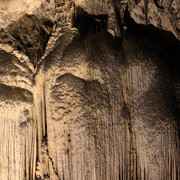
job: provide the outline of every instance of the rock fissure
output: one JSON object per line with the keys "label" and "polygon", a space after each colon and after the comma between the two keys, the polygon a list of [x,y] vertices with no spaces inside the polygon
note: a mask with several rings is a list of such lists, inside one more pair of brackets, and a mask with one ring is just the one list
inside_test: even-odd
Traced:
{"label": "rock fissure", "polygon": [[61,180],[61,179],[58,174],[57,170],[55,169],[53,160],[52,159],[49,155],[48,151],[47,154],[47,155],[52,165],[54,173],[55,173],[56,177],[60,180]]}

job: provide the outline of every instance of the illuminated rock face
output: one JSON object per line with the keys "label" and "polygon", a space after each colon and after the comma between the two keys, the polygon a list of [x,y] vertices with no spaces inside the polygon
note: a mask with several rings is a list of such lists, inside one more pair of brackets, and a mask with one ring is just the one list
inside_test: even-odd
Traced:
{"label": "illuminated rock face", "polygon": [[[112,1],[64,1],[20,1],[16,1],[23,6],[19,9],[25,14],[16,18],[13,23],[2,21],[7,24],[1,29],[0,60],[0,120],[1,124],[0,131],[0,179],[7,180],[57,179],[74,180],[114,180],[145,179],[149,180],[166,179],[179,180],[179,114],[180,96],[178,55],[172,53],[179,51],[179,41],[172,36],[168,37],[174,43],[168,50],[160,39],[157,45],[147,32],[152,31],[146,31],[126,17],[124,9],[115,10],[120,5]],[[133,14],[141,1],[135,1],[136,5],[133,10],[131,1],[123,2],[123,8],[128,7],[130,16],[134,18]],[[5,2],[1,0],[2,8],[8,8],[5,14],[12,12],[10,3],[15,4],[13,0]],[[51,7],[48,11],[42,12],[39,7],[47,7]],[[117,11],[124,19],[118,20]],[[123,37],[125,24],[128,29]],[[164,7],[163,2],[156,1]],[[158,37],[162,38],[163,30]],[[175,9],[179,7],[177,2]],[[136,29],[141,30],[137,34]],[[138,22],[135,16],[134,20]]]}

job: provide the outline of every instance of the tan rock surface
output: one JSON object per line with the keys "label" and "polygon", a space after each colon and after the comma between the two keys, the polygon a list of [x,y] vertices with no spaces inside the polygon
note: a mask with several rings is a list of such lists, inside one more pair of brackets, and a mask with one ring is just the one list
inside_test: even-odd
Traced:
{"label": "tan rock surface", "polygon": [[[178,55],[169,52],[176,46],[180,47],[178,40],[174,40],[171,33],[172,46],[166,51],[162,45],[149,40],[149,34],[138,36],[127,23],[127,30],[125,34],[126,19],[125,14],[127,5],[131,17],[138,23],[143,24],[150,23],[158,27],[159,23],[155,17],[165,18],[164,25],[162,19],[161,22],[162,28],[171,32],[178,38],[178,30],[174,31],[178,21],[178,12],[179,5],[178,1],[173,1],[168,5],[167,1],[149,1],[148,8],[148,15],[142,10],[145,6],[142,1],[119,1],[89,1],[83,0],[71,1],[67,0],[63,1],[36,1],[30,0],[8,1],[0,0],[1,39],[0,48],[0,173],[0,180],[25,180],[42,179],[57,180],[61,179],[68,180],[118,180],[145,179],[149,180],[166,179],[176,180],[180,178],[179,161],[179,126],[180,84]],[[177,21],[169,21],[168,17],[177,19]],[[174,8],[173,13],[169,11],[167,7]],[[150,18],[156,10],[158,15],[155,14]]]}

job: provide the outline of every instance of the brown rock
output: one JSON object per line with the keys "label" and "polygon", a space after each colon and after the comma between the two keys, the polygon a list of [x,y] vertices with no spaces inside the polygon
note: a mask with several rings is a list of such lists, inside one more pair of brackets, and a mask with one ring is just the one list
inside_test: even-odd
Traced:
{"label": "brown rock", "polygon": [[[5,180],[61,179],[70,180],[113,180],[148,179],[152,180],[163,179],[179,180],[179,113],[180,101],[179,52],[180,48],[178,24],[179,20],[179,1],[112,1],[88,1],[84,0],[72,1],[67,0],[45,1],[22,0],[12,1],[0,1],[0,22],[2,22],[0,34],[0,135],[0,179]],[[18,5],[17,11],[13,6]],[[161,32],[155,27],[162,28]],[[13,12],[15,17],[10,18]],[[148,26],[151,24],[157,27]]]}

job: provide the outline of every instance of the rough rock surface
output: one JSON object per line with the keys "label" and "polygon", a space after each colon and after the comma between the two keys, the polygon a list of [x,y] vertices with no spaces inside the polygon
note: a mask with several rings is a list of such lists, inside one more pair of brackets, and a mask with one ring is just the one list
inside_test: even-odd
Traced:
{"label": "rough rock surface", "polygon": [[[140,0],[134,1],[78,0],[74,1],[68,0],[40,0],[36,1],[32,0],[0,0],[0,20],[1,24],[0,37],[0,133],[0,180],[32,180],[36,179],[65,180],[124,180],[139,179],[152,180],[163,179],[176,180],[180,178],[179,143],[180,76],[179,69],[180,48],[179,35],[179,1],[172,0],[152,1]],[[162,28],[161,32],[156,28]]]}
{"label": "rough rock surface", "polygon": [[180,1],[178,0],[135,0],[137,1],[130,0],[128,3],[128,12],[129,10],[131,16],[137,23],[142,24],[151,24],[157,27],[157,28],[172,32],[176,37],[176,38],[180,39]]}

